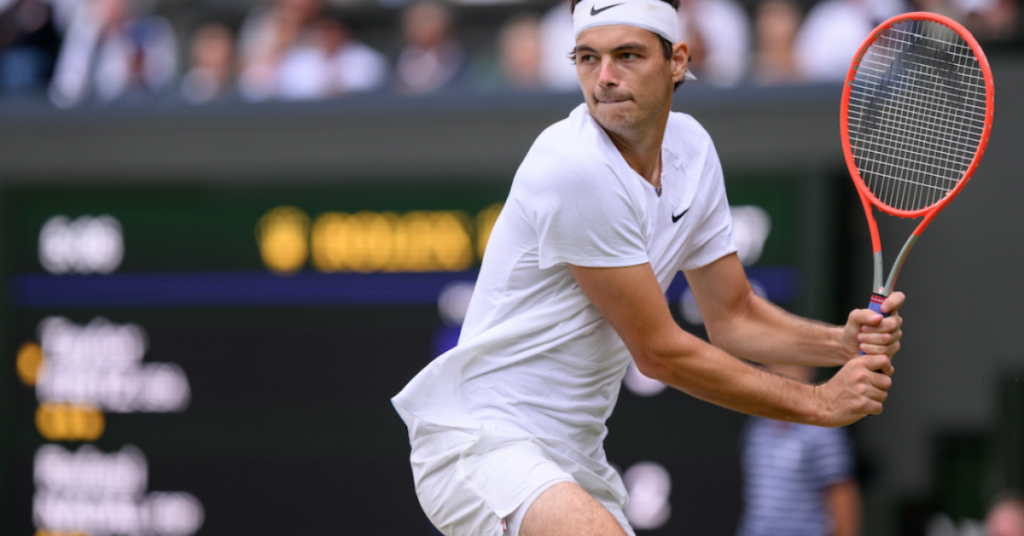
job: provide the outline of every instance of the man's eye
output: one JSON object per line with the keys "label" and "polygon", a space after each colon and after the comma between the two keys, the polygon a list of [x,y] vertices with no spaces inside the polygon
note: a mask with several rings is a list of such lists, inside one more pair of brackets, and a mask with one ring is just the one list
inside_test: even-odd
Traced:
{"label": "man's eye", "polygon": [[626,53],[622,54],[622,59],[627,60],[633,60],[638,58],[638,55],[634,53]]}
{"label": "man's eye", "polygon": [[592,63],[596,61],[596,57],[593,55],[584,55],[580,58],[583,63]]}

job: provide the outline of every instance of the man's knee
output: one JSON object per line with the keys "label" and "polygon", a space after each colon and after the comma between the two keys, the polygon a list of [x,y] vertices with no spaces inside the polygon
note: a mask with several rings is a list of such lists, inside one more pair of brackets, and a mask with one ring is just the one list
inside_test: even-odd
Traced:
{"label": "man's knee", "polygon": [[612,514],[607,509],[580,486],[573,482],[561,482],[544,491],[532,504],[524,516],[519,536],[626,536],[625,532]]}

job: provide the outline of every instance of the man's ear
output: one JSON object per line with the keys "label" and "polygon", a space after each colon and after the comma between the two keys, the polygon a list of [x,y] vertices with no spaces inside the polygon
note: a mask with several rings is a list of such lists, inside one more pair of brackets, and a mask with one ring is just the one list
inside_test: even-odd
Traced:
{"label": "man's ear", "polygon": [[676,83],[683,80],[690,58],[689,48],[686,42],[680,42],[673,45],[672,64],[672,81]]}

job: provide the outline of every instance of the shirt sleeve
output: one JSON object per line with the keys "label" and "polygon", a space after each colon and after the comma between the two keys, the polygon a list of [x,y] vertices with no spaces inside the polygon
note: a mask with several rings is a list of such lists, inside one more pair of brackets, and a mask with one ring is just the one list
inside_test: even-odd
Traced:
{"label": "shirt sleeve", "polygon": [[616,267],[631,266],[649,262],[644,236],[643,213],[626,187],[610,169],[601,165],[591,165],[578,170],[552,169],[544,173],[544,177],[531,180],[527,202],[538,241],[539,268],[545,269],[563,263],[587,267]]}
{"label": "shirt sleeve", "polygon": [[812,460],[813,466],[822,488],[852,479],[854,475],[853,449],[846,430],[841,428],[823,429],[817,439]]}
{"label": "shirt sleeve", "polygon": [[682,265],[682,270],[693,270],[707,265],[737,250],[733,234],[731,214],[725,189],[723,174],[718,156],[712,143],[709,147],[701,180],[701,190],[699,199],[702,204],[703,211],[699,214],[701,218],[695,228],[697,233],[691,254],[687,256]]}

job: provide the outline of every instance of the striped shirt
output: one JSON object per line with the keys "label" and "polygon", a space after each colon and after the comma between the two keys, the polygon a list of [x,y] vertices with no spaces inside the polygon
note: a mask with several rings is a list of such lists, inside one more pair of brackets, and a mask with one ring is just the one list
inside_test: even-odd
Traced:
{"label": "striped shirt", "polygon": [[825,536],[831,532],[832,524],[825,507],[824,489],[830,485],[853,479],[854,468],[852,447],[845,428],[826,428],[788,423],[760,418],[750,418],[743,435],[744,512],[740,520],[738,536]]}

